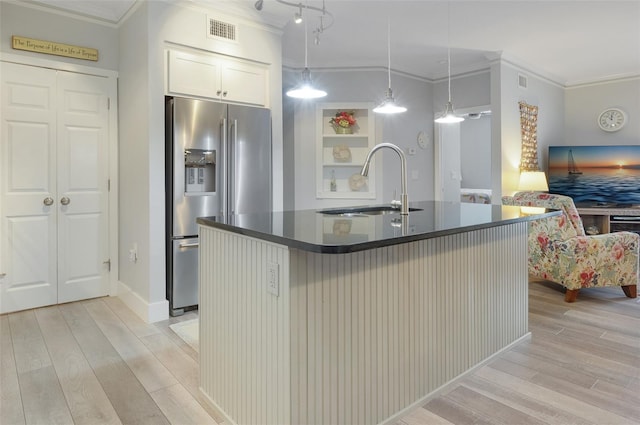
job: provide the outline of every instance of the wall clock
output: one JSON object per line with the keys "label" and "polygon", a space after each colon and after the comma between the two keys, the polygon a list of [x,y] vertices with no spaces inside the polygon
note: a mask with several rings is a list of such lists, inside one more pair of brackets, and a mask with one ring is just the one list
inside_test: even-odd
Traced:
{"label": "wall clock", "polygon": [[608,132],[612,132],[620,130],[626,123],[627,119],[626,113],[620,109],[614,108],[609,108],[600,113],[598,120],[598,124],[601,129]]}
{"label": "wall clock", "polygon": [[424,131],[420,131],[417,136],[417,143],[420,148],[425,149],[429,143],[429,137]]}

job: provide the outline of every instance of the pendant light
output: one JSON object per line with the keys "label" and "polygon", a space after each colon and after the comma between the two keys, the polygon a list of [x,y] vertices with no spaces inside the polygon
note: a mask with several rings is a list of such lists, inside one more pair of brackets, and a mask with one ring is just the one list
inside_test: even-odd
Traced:
{"label": "pendant light", "polygon": [[327,95],[327,92],[314,88],[311,81],[310,72],[308,65],[308,56],[307,33],[307,23],[308,19],[304,19],[305,43],[305,66],[302,72],[302,76],[300,84],[291,90],[287,91],[286,95],[290,97],[304,99],[311,99],[323,97]]}
{"label": "pendant light", "polygon": [[436,123],[443,123],[447,124],[452,123],[458,123],[464,121],[464,118],[455,114],[451,98],[451,70],[450,47],[450,5],[447,1],[447,53],[448,75],[448,101],[443,115],[436,119],[435,120]]}
{"label": "pendant light", "polygon": [[388,21],[388,84],[388,88],[385,93],[385,99],[377,107],[372,110],[376,113],[391,114],[405,112],[407,108],[397,105],[393,96],[391,86],[391,56],[390,52],[391,48],[390,39],[390,24]]}

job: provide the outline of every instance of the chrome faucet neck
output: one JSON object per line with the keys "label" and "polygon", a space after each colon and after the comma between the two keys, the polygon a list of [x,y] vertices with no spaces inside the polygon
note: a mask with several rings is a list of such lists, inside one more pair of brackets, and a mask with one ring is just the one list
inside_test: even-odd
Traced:
{"label": "chrome faucet neck", "polygon": [[361,171],[361,176],[367,176],[368,174],[370,163],[374,153],[383,148],[388,148],[396,152],[400,158],[401,162],[401,210],[401,214],[406,215],[409,213],[408,202],[407,184],[406,161],[406,157],[403,151],[397,145],[390,143],[382,143],[373,147],[371,151],[368,153]]}

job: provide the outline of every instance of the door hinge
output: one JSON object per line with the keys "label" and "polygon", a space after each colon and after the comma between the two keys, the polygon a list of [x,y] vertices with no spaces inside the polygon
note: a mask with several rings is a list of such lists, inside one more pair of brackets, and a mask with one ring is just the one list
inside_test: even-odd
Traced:
{"label": "door hinge", "polygon": [[103,264],[107,265],[107,270],[110,271],[111,267],[111,263],[109,258],[108,260],[104,261]]}
{"label": "door hinge", "polygon": [[110,179],[108,179],[107,187],[107,191],[110,192]]}
{"label": "door hinge", "polygon": [[110,110],[110,99],[108,96],[107,101],[107,109]]}

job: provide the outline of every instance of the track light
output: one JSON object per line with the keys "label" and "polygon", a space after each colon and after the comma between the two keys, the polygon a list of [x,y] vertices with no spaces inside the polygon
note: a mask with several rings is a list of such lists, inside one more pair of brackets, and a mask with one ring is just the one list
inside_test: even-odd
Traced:
{"label": "track light", "polygon": [[[294,15],[294,22],[298,24],[309,17],[308,12],[306,16],[303,16],[302,10],[303,8],[307,11],[319,12],[319,22],[314,31],[316,37],[315,41],[317,45],[319,41],[319,34],[333,25],[334,21],[333,14],[326,10],[325,0],[322,1],[322,7],[311,6],[307,4],[295,3],[285,0],[275,0],[275,2],[287,6],[294,7],[299,10]],[[254,7],[260,12],[263,8],[264,0],[258,0],[254,3]],[[328,22],[325,21],[326,18],[330,18]]]}
{"label": "track light", "polygon": [[294,21],[296,24],[300,24],[301,23],[303,19],[302,14],[302,6],[300,3],[299,11],[294,14]]}

